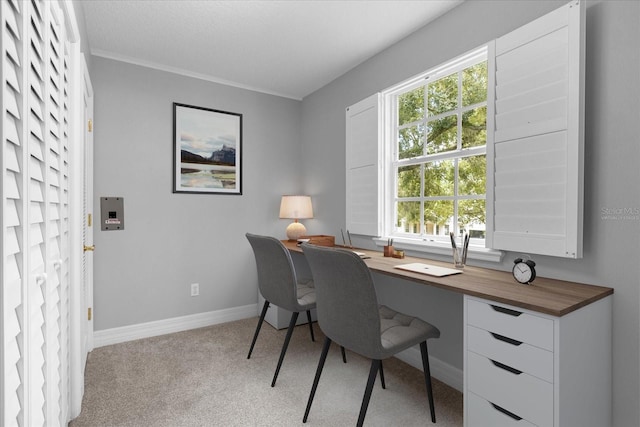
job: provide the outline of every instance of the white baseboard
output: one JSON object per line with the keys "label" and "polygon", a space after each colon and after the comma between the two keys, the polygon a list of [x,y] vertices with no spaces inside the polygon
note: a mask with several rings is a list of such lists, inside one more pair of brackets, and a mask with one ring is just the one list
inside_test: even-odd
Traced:
{"label": "white baseboard", "polygon": [[[462,369],[457,368],[439,359],[429,356],[429,366],[432,376],[453,388],[461,392],[463,389],[463,373]],[[402,352],[398,353],[395,357],[416,368],[422,371],[422,360],[420,351],[418,347],[413,347]]]}
{"label": "white baseboard", "polygon": [[121,327],[97,331],[94,332],[94,348],[140,339],[199,328],[257,316],[257,304],[251,304],[249,305],[214,311],[144,323]]}
{"label": "white baseboard", "polygon": [[[257,316],[258,304],[249,305],[173,318],[98,331],[94,332],[94,348],[161,335],[199,328]],[[431,376],[460,391],[463,389],[463,371],[439,359],[429,356]],[[396,355],[397,358],[422,371],[422,361],[419,348],[415,347],[406,350]]]}

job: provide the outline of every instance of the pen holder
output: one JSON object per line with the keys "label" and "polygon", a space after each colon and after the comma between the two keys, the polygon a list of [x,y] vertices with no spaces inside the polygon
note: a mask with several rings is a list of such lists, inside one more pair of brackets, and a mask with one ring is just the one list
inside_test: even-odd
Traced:
{"label": "pen holder", "polygon": [[389,257],[393,256],[394,251],[394,247],[390,245],[388,245],[383,247],[383,253],[384,257]]}
{"label": "pen holder", "polygon": [[463,269],[465,265],[464,262],[464,252],[463,248],[453,248],[453,257],[454,267],[459,269]]}

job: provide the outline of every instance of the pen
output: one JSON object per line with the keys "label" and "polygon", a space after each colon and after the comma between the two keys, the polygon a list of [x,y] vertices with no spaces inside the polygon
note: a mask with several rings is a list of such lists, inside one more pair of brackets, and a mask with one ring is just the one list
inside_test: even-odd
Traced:
{"label": "pen", "polygon": [[468,234],[466,234],[464,239],[463,258],[463,264],[466,264],[466,260],[467,256],[469,242],[470,238]]}
{"label": "pen", "polygon": [[349,230],[347,230],[347,234],[349,241],[349,245],[352,249],[353,247],[350,234]]}
{"label": "pen", "polygon": [[346,243],[343,230],[341,229],[342,238],[343,242],[343,246],[346,246]]}
{"label": "pen", "polygon": [[452,245],[452,246],[455,250],[457,247],[456,243],[455,242],[455,238],[453,232],[450,232],[450,237]]}

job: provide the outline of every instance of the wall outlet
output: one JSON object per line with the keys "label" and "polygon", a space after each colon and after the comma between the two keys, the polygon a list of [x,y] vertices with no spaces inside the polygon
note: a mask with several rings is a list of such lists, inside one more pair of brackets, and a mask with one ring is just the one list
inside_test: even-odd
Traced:
{"label": "wall outlet", "polygon": [[198,283],[194,283],[190,285],[191,293],[191,295],[192,297],[200,295],[199,294],[199,285]]}

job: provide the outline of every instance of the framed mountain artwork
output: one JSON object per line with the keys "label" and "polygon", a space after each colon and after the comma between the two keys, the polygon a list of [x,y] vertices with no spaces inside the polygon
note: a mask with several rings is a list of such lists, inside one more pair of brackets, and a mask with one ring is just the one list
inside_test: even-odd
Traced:
{"label": "framed mountain artwork", "polygon": [[242,114],[235,113],[177,103],[173,103],[174,122],[173,193],[204,193],[242,195]]}

